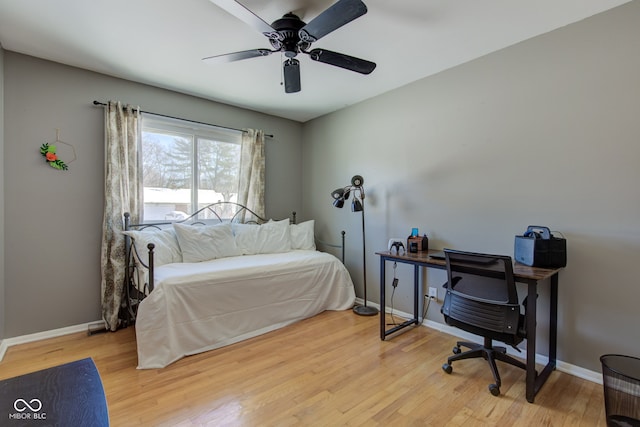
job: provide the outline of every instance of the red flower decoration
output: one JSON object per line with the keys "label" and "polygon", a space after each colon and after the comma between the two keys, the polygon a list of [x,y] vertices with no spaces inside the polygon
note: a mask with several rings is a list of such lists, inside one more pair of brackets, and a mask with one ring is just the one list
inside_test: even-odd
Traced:
{"label": "red flower decoration", "polygon": [[[56,169],[61,170],[68,170],[67,165],[61,160],[59,160],[55,152],[57,147],[54,145],[49,145],[48,143],[44,143],[40,148],[40,152],[42,156],[46,159],[48,165]],[[74,161],[75,159],[75,148],[74,150]]]}

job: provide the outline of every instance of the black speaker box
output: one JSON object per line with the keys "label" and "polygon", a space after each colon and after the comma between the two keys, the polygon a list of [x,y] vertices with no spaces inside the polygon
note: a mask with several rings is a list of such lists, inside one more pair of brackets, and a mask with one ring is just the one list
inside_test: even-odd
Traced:
{"label": "black speaker box", "polygon": [[523,235],[515,237],[514,253],[514,257],[516,261],[525,265],[534,267],[551,268],[558,268],[565,267],[567,262],[566,245],[566,239],[553,236],[548,227],[536,226],[529,226]]}

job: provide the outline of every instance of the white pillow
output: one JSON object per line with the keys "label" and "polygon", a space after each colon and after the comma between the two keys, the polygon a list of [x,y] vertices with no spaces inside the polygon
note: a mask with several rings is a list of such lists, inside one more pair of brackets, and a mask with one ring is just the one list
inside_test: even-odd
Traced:
{"label": "white pillow", "polygon": [[315,244],[314,227],[314,220],[309,220],[298,224],[291,224],[290,227],[291,239],[291,243],[292,249],[315,250],[316,248]]}
{"label": "white pillow", "polygon": [[135,230],[123,231],[124,234],[130,236],[133,240],[138,257],[148,266],[148,250],[147,245],[152,242],[155,246],[154,251],[154,266],[160,266],[165,264],[182,262],[182,255],[175,232],[172,228],[162,229],[148,228],[144,230]]}
{"label": "white pillow", "polygon": [[255,253],[265,254],[270,253],[278,253],[287,252],[292,249],[291,241],[290,222],[288,218],[280,221],[270,221],[259,226],[255,246]]}
{"label": "white pillow", "polygon": [[241,255],[241,252],[236,245],[230,223],[211,225],[186,225],[185,224],[173,224],[182,253],[184,262],[198,262],[227,257]]}
{"label": "white pillow", "polygon": [[232,226],[236,244],[243,255],[252,255],[257,254],[257,242],[259,229],[261,226],[257,224],[244,224],[234,223]]}

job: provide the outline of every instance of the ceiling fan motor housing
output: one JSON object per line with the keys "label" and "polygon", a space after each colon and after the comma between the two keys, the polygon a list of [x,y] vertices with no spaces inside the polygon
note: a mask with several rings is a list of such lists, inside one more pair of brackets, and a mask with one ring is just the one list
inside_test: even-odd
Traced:
{"label": "ceiling fan motor housing", "polygon": [[310,47],[310,43],[300,41],[299,30],[307,24],[298,17],[298,16],[292,13],[288,13],[281,18],[273,22],[271,25],[275,31],[269,35],[269,40],[274,50],[283,51],[286,57],[291,58],[295,57],[301,50],[304,51]]}

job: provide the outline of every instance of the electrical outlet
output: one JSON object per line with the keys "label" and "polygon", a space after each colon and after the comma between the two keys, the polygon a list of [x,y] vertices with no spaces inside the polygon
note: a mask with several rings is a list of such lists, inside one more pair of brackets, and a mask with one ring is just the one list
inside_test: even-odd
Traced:
{"label": "electrical outlet", "polygon": [[435,287],[429,287],[428,290],[428,297],[432,299],[436,300],[438,299],[437,288]]}

